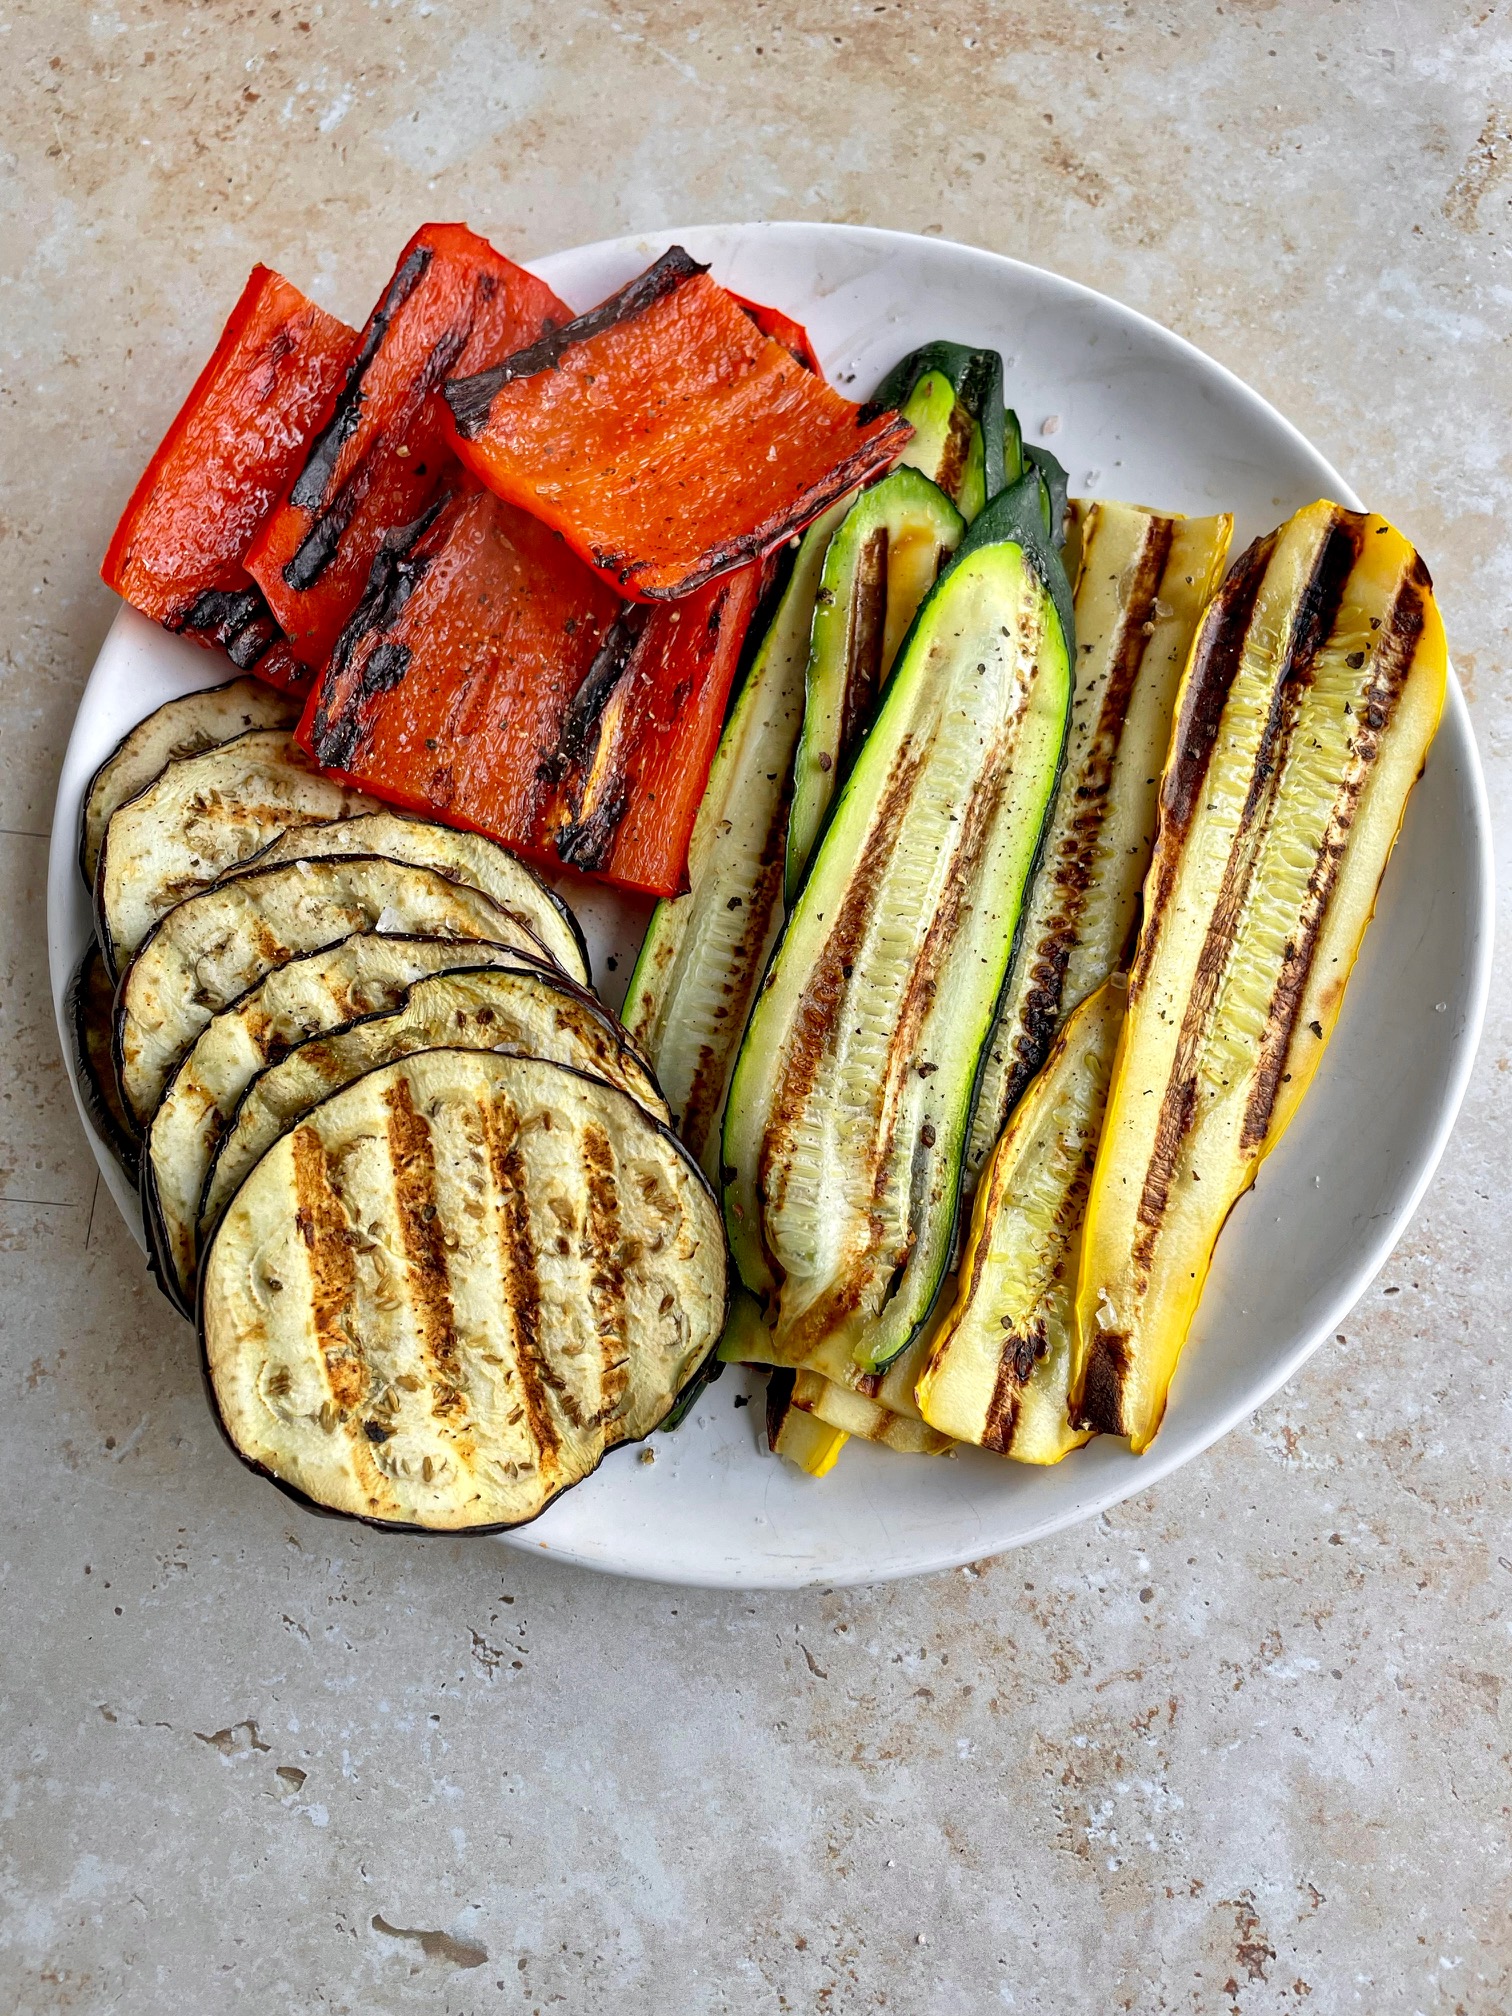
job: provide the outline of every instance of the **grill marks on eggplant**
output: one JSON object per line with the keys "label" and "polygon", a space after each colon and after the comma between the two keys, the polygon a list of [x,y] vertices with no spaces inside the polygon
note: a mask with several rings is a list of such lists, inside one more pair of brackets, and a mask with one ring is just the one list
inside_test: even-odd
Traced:
{"label": "grill marks on eggplant", "polygon": [[612,1088],[541,1060],[436,1048],[367,1075],[323,1103],[254,1168],[208,1252],[200,1315],[212,1388],[226,1431],[240,1454],[316,1504],[383,1523],[463,1530],[519,1524],[592,1469],[608,1447],[654,1428],[714,1347],[725,1315],[724,1253],[713,1199],[683,1150],[639,1107]]}
{"label": "grill marks on eggplant", "polygon": [[351,811],[371,810],[375,801],[315,770],[288,732],[260,729],[168,764],[159,776],[112,815],[104,835],[96,879],[96,911],[102,949],[117,975],[156,922],[173,905],[235,867],[293,825],[338,820]]}
{"label": "grill marks on eggplant", "polygon": [[242,678],[208,690],[192,693],[164,704],[130,730],[96,771],[84,795],[80,836],[80,871],[92,894],[100,851],[111,815],[160,776],[167,765],[257,729],[293,727],[299,719],[300,703],[258,679]]}
{"label": "grill marks on eggplant", "polygon": [[1386,523],[1318,503],[1243,558],[1210,610],[1191,660],[1162,797],[1147,923],[1131,976],[1130,1010],[1089,1208],[1078,1308],[1081,1419],[1145,1446],[1159,1425],[1167,1388],[1224,1218],[1294,1114],[1332,1027],[1409,792],[1437,722],[1447,668],[1442,630],[1420,560]]}

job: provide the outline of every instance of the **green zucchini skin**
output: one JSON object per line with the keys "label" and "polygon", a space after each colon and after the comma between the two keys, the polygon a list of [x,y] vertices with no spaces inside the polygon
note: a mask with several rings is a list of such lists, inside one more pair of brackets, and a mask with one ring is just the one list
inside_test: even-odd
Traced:
{"label": "green zucchini skin", "polygon": [[725,1092],[749,1009],[783,919],[783,865],[794,757],[804,714],[804,684],[814,607],[828,544],[852,505],[848,496],[816,520],[803,536],[781,597],[724,729],[691,837],[688,893],[657,903],[629,982],[621,1017],[653,1065],[681,1136],[710,1178],[716,1177]]}
{"label": "green zucchini skin", "polygon": [[896,408],[915,426],[915,436],[903,453],[903,462],[921,470],[944,489],[969,522],[1021,472],[1005,460],[1004,368],[998,351],[935,340],[910,353],[888,373],[862,411],[862,419]]}
{"label": "green zucchini skin", "polygon": [[785,858],[785,901],[795,902],[824,820],[918,608],[938,574],[965,534],[966,522],[944,491],[915,467],[902,466],[861,494],[830,541],[817,594],[805,674],[802,730],[797,749]]}
{"label": "green zucchini skin", "polygon": [[1042,479],[1044,488],[1045,529],[1051,536],[1058,551],[1065,545],[1069,505],[1069,477],[1064,465],[1047,449],[1032,446],[1022,450],[1026,466],[1037,471]]}
{"label": "green zucchini skin", "polygon": [[1074,645],[1069,585],[1042,527],[1040,477],[1033,471],[985,510],[919,610],[854,768],[837,801],[752,1013],[731,1084],[722,1143],[725,1225],[741,1280],[772,1307],[774,1355],[792,1364],[823,1343],[840,1339],[867,1370],[881,1369],[905,1350],[930,1315],[953,1247],[972,1104],[1059,774],[1069,713]]}

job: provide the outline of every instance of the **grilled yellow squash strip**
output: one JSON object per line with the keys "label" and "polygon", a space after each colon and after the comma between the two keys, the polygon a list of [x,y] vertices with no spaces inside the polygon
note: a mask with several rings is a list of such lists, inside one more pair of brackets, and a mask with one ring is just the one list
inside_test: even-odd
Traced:
{"label": "grilled yellow squash strip", "polygon": [[1082,501],[1073,510],[1078,567],[1075,579],[1076,668],[1065,765],[1000,1015],[994,1027],[975,1108],[965,1175],[967,1190],[974,1188],[1009,1115],[1040,1068],[1065,1017],[1128,959],[1137,927],[1140,891],[1150,859],[1160,774],[1169,742],[1176,693],[1203,607],[1221,578],[1233,527],[1229,514],[1188,520],[1121,503]]}
{"label": "grilled yellow squash strip", "polygon": [[767,1391],[767,1434],[770,1450],[810,1476],[821,1478],[832,1469],[849,1437],[847,1433],[816,1418],[812,1413],[795,1405],[794,1394],[796,1375],[790,1368],[773,1371]]}
{"label": "grilled yellow squash strip", "polygon": [[1309,506],[1243,555],[1204,617],[1179,694],[1141,933],[1086,1217],[1078,1290],[1073,1413],[1093,1428],[1128,1437],[1137,1453],[1154,1437],[1223,1221],[1294,1114],[1333,1028],[1384,869],[1440,716],[1448,671],[1444,635],[1427,570],[1409,543],[1385,521],[1323,502]]}
{"label": "grilled yellow squash strip", "polygon": [[1125,983],[1120,976],[1104,984],[1075,1011],[1055,1041],[1045,1065],[1017,1106],[978,1188],[956,1298],[932,1339],[915,1392],[924,1419],[944,1434],[1030,1463],[1051,1464],[1089,1439],[1089,1431],[1073,1427],[1067,1410],[1074,1357],[1076,1277],[1084,1214],[1125,998]]}
{"label": "grilled yellow squash strip", "polygon": [[916,1416],[895,1413],[875,1399],[817,1373],[800,1369],[795,1372],[791,1404],[817,1421],[848,1436],[871,1440],[901,1454],[940,1454],[951,1446],[951,1438],[934,1430]]}

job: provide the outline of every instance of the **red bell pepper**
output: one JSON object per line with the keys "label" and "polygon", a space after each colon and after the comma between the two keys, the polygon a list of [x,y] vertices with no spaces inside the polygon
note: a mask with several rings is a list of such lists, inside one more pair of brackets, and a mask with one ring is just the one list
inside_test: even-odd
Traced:
{"label": "red bell pepper", "polygon": [[641,277],[586,315],[480,374],[454,376],[446,387],[463,457],[492,490],[558,529],[583,559],[635,599],[670,599],[767,553],[834,501],[893,462],[911,435],[909,424],[891,412],[868,419],[771,337],[683,249],[674,247]]}
{"label": "red bell pepper", "polygon": [[765,304],[758,303],[738,294],[731,294],[733,298],[764,333],[780,344],[806,368],[816,373],[821,371],[817,356],[805,327],[780,310]]}
{"label": "red bell pepper", "polygon": [[384,543],[367,592],[307,705],[297,737],[317,762],[386,800],[479,831],[552,866],[566,863],[622,887],[670,895],[685,885],[688,841],[724,716],[725,704],[759,589],[759,566],[733,573],[675,605],[627,605],[546,526],[485,491],[446,501],[427,524]]}
{"label": "red bell pepper", "polygon": [[508,355],[571,317],[548,286],[508,260],[462,224],[427,224],[412,238],[369,321],[346,383],[329,397],[316,439],[254,545],[247,564],[291,641],[316,664],[324,664],[366,588],[369,569],[386,534],[414,522],[458,484],[459,473],[440,385],[452,371],[475,371]]}
{"label": "red bell pepper", "polygon": [[243,563],[251,539],[297,467],[324,405],[338,386],[357,349],[357,334],[261,264],[254,268],[217,344],[131,496],[100,569],[105,583],[143,613],[173,630],[225,648],[240,669],[255,671],[281,685],[298,686],[306,676]]}

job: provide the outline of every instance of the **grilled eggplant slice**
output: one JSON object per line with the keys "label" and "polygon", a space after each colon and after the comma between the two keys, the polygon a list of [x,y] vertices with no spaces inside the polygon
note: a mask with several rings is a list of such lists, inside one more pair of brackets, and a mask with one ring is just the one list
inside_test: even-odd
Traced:
{"label": "grilled eggplant slice", "polygon": [[483,835],[382,809],[324,824],[293,827],[276,838],[246,865],[258,869],[291,861],[354,855],[375,855],[424,867],[480,889],[531,931],[566,975],[584,986],[591,984],[584,936],[569,908],[529,866]]}
{"label": "grilled eggplant slice", "polygon": [[459,1531],[518,1526],[592,1471],[609,1448],[655,1429],[713,1349],[726,1313],[726,1261],[716,1203],[686,1149],[624,1092],[555,1063],[441,1048],[372,1071],[317,1107],[258,1163],[232,1202],[205,1257],[200,1303],[202,1340],[213,1398],[233,1448],[248,1462],[314,1505],[384,1525]]}
{"label": "grilled eggplant slice", "polygon": [[792,908],[827,814],[918,608],[965,532],[965,521],[943,490],[914,468],[901,467],[860,495],[829,544],[816,601],[806,673],[803,721],[796,757],[785,866],[785,900]]}
{"label": "grilled eggplant slice", "polygon": [[138,1126],[145,1129],[176,1065],[210,1019],[276,967],[297,956],[364,931],[488,940],[547,962],[541,942],[484,894],[430,870],[374,857],[335,858],[287,864],[232,878],[187,898],[164,916],[144,941],[118,987],[114,1047],[117,1074],[126,1105]]}
{"label": "grilled eggplant slice", "polygon": [[992,1033],[974,1115],[965,1178],[973,1190],[1005,1123],[1040,1068],[1065,1017],[1131,956],[1154,833],[1156,802],[1179,682],[1203,607],[1221,579],[1233,522],[1229,516],[1183,520],[1119,503],[1094,502],[1077,510],[1080,562],[1075,592],[1076,653],[1075,684],[1064,769],[1000,1015]]}
{"label": "grilled eggplant slice", "polygon": [[80,872],[93,893],[100,850],[111,814],[151,783],[171,763],[258,729],[293,728],[300,717],[301,701],[277,690],[258,678],[242,677],[208,690],[193,692],[166,703],[131,729],[96,771],[84,796],[80,826]]}
{"label": "grilled eggplant slice", "polygon": [[247,1089],[259,1074],[308,1038],[400,1007],[412,982],[455,968],[529,963],[517,949],[457,938],[399,937],[362,933],[276,968],[208,1023],[173,1073],[148,1128],[143,1159],[143,1210],[159,1273],[167,1291],[188,1314],[192,1307],[199,1208],[218,1146]]}
{"label": "grilled eggplant slice", "polygon": [[95,885],[97,935],[110,969],[118,977],[153,924],[176,903],[246,859],[291,825],[335,819],[374,808],[374,801],[319,772],[285,730],[257,730],[171,763],[142,791],[117,809],[107,825]]}
{"label": "grilled eggplant slice", "polygon": [[1051,1465],[1090,1437],[1069,1420],[1069,1392],[1074,1359],[1076,1276],[1084,1214],[1126,994],[1126,981],[1118,975],[1082,1003],[1060,1033],[1043,1068],[1018,1106],[978,1188],[955,1301],[934,1334],[914,1391],[925,1421],[952,1437],[1026,1462]]}
{"label": "grilled eggplant slice", "polygon": [[111,1049],[114,989],[97,944],[92,940],[70,980],[66,1002],[66,1013],[73,1040],[77,1078],[94,1131],[111,1150],[128,1176],[135,1180],[139,1159],[138,1145],[117,1084]]}
{"label": "grilled eggplant slice", "polygon": [[783,861],[794,753],[803,718],[805,672],[814,608],[828,543],[850,507],[846,498],[814,522],[802,538],[785,588],[720,741],[689,845],[689,894],[657,904],[628,987],[623,1013],[626,1025],[650,1055],[682,1136],[712,1180],[716,1177],[725,1093],[749,1009],[781,925]]}
{"label": "grilled eggplant slice", "polygon": [[884,380],[862,413],[867,417],[896,407],[915,431],[903,453],[902,461],[919,470],[945,491],[968,522],[1023,473],[1019,428],[1015,416],[1003,408],[1003,362],[998,352],[941,341],[929,343],[904,358]]}
{"label": "grilled eggplant slice", "polygon": [[1181,688],[1138,947],[1087,1212],[1077,1296],[1078,1346],[1072,1410],[1091,1427],[1129,1438],[1137,1454],[1154,1436],[1222,1224],[1295,1113],[1332,1031],[1389,855],[1440,716],[1448,672],[1444,633],[1426,568],[1409,543],[1384,520],[1319,501],[1249,548],[1205,614]]}
{"label": "grilled eggplant slice", "polygon": [[1037,484],[1025,481],[984,511],[921,609],[757,999],[733,1076],[723,1135],[726,1219],[736,1264],[747,1286],[773,1303],[775,1356],[792,1365],[829,1340],[841,1340],[870,1371],[896,1359],[929,1315],[950,1255],[978,1060],[992,1024],[1060,765],[1071,686],[1070,592],[1037,523]]}
{"label": "grilled eggplant slice", "polygon": [[641,1061],[622,1039],[616,1022],[589,993],[521,962],[514,967],[455,968],[415,982],[397,1008],[305,1041],[263,1072],[248,1087],[216,1151],[198,1206],[198,1244],[203,1248],[228,1203],[254,1163],[318,1103],[365,1072],[421,1050],[445,1047],[505,1050],[567,1065],[623,1089],[663,1125],[669,1118],[665,1103]]}

